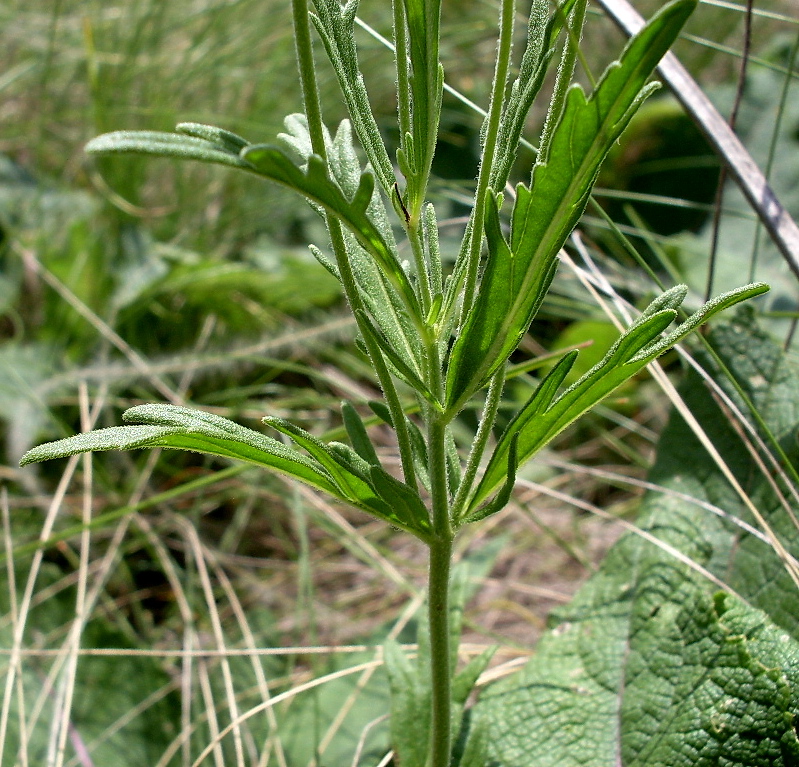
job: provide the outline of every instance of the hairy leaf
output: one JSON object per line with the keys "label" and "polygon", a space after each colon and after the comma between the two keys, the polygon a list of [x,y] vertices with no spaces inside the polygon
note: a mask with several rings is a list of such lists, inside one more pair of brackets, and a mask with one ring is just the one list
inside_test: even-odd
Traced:
{"label": "hairy leaf", "polygon": [[297,191],[309,200],[322,206],[325,210],[339,219],[357,238],[362,247],[378,262],[386,276],[398,291],[415,317],[419,317],[420,313],[414,292],[408,278],[382,234],[366,213],[374,192],[374,178],[371,173],[362,173],[356,192],[350,200],[346,197],[337,183],[331,179],[326,163],[315,154],[308,157],[306,171],[300,168],[278,147],[262,144],[249,146],[242,153],[242,158],[257,173]]}
{"label": "hairy leaf", "polygon": [[269,416],[263,419],[264,423],[287,435],[310,454],[334,479],[339,487],[343,489],[351,503],[386,521],[395,526],[410,532],[424,539],[431,530],[426,508],[414,491],[389,475],[380,466],[371,466],[353,450],[347,446],[334,443],[326,444],[301,428],[283,419]]}
{"label": "hairy leaf", "polygon": [[[221,133],[236,136],[210,126],[201,126],[209,131],[200,137],[195,130],[189,135],[149,131],[121,131],[104,134],[93,139],[86,145],[85,150],[91,154],[123,154],[132,153],[181,159],[189,159],[225,165],[248,170],[254,169],[241,158],[238,150],[233,150],[229,142],[221,140]],[[220,140],[209,140],[210,131],[219,131]]]}
{"label": "hairy leaf", "polygon": [[[402,298],[381,266],[362,246],[354,233],[344,230],[348,258],[362,299],[379,330],[378,339],[390,347],[390,357],[399,357],[401,361],[396,367],[414,388],[423,377],[421,364],[425,355],[423,345]],[[340,125],[333,139],[328,141],[328,156],[332,177],[347,197],[355,197],[363,175],[358,157],[353,144],[349,122],[345,120]],[[291,115],[284,121],[289,132],[278,136],[297,153],[304,164],[311,155],[311,143],[304,115]],[[379,192],[374,190],[365,212],[392,254],[396,252],[396,245],[385,207]]]}
{"label": "hairy leaf", "polygon": [[656,299],[610,349],[604,358],[558,397],[554,398],[555,391],[573,362],[574,355],[566,356],[544,380],[534,394],[506,428],[491,458],[471,504],[472,509],[498,487],[507,474],[507,456],[512,440],[518,435],[518,466],[527,460],[570,424],[657,357],[714,314],[736,303],[766,292],[768,287],[759,282],[722,295],[709,302],[662,339],[658,338],[676,315],[675,309],[686,295],[685,286],[677,286]]}
{"label": "hairy leaf", "polygon": [[329,59],[337,76],[352,121],[359,139],[382,187],[387,193],[391,193],[396,180],[392,166],[373,113],[358,62],[354,31],[358,0],[351,0],[343,5],[337,0],[313,0],[317,15],[313,15],[312,19],[322,40]]}
{"label": "hairy leaf", "polygon": [[308,459],[275,440],[215,415],[191,409],[169,405],[142,405],[127,410],[122,416],[128,422],[144,424],[101,429],[38,446],[22,456],[21,465],[93,451],[118,450],[159,447],[187,450],[241,460],[270,468],[300,480],[340,498],[346,497],[330,476],[317,462]]}
{"label": "hairy leaf", "polygon": [[660,10],[630,42],[617,62],[610,65],[589,98],[577,84],[569,91],[564,111],[554,132],[546,162],[539,160],[533,170],[530,190],[519,184],[512,219],[511,242],[506,243],[499,227],[495,206],[488,207],[485,224],[489,253],[478,295],[453,349],[447,375],[447,408],[456,413],[467,399],[486,382],[516,348],[535,315],[554,275],[557,254],[582,214],[602,161],[652,87],[644,84],[664,53],[668,50],[695,5],[697,0],[676,0]]}

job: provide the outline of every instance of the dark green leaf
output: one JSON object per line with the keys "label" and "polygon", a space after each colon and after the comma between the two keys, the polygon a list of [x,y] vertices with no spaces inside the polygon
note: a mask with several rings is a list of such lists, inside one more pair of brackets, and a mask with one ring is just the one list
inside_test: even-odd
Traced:
{"label": "dark green leaf", "polygon": [[[799,594],[779,555],[767,542],[699,505],[708,503],[746,522],[749,513],[684,421],[675,414],[661,439],[657,462],[650,479],[665,490],[645,496],[639,527],[733,587],[749,603],[716,592],[717,586],[669,551],[630,532],[608,554],[599,572],[554,619],[556,627],[541,640],[535,657],[518,676],[483,693],[478,709],[489,721],[489,759],[499,767],[528,767],[533,752],[538,766],[623,764],[629,767],[795,767],[799,762],[799,744],[794,725],[799,707]],[[754,329],[751,315],[711,333],[711,342],[761,413],[769,429],[788,451],[788,461],[799,461],[796,431],[799,426],[799,369],[768,337]],[[799,533],[773,489],[702,382],[695,374],[681,387],[684,399],[730,468],[793,555],[799,554]],[[734,399],[738,396],[722,377],[721,382]]]}
{"label": "dark green leaf", "polygon": [[554,274],[557,254],[581,216],[602,161],[644,98],[653,90],[644,83],[674,40],[696,4],[695,0],[677,0],[662,8],[630,42],[617,62],[610,65],[588,99],[579,85],[569,90],[565,108],[553,134],[547,161],[539,160],[534,167],[530,190],[519,184],[513,214],[510,244],[505,242],[491,206],[487,210],[486,223],[489,257],[477,298],[453,348],[447,376],[447,409],[454,412],[502,366],[521,340],[545,295]]}
{"label": "dark green leaf", "polygon": [[264,417],[263,422],[286,434],[313,457],[330,475],[345,494],[350,503],[396,526],[425,539],[430,529],[426,510],[422,502],[411,489],[391,477],[379,467],[372,467],[346,445],[326,444],[303,429],[283,419],[275,417]]}
{"label": "dark green leaf", "polygon": [[342,403],[342,413],[344,425],[353,447],[358,455],[369,464],[373,466],[379,465],[379,460],[362,419],[355,408],[350,403],[346,401]]}
{"label": "dark green leaf", "polygon": [[553,376],[556,370],[565,374],[567,362],[565,357],[544,381],[535,394],[511,422],[503,434],[491,458],[471,504],[472,509],[498,487],[507,475],[507,454],[514,435],[519,433],[518,450],[519,465],[527,460],[581,415],[703,322],[719,311],[768,290],[764,284],[753,284],[725,294],[709,302],[676,329],[661,340],[655,340],[670,323],[676,314],[675,308],[686,294],[683,286],[677,286],[655,300],[617,341],[602,360],[553,401],[554,390],[559,383]]}

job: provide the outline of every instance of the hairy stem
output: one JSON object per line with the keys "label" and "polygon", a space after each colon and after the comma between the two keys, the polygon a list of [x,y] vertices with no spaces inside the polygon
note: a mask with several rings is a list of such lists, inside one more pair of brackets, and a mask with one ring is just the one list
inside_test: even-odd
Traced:
{"label": "hairy stem", "polygon": [[500,36],[480,168],[478,178],[473,211],[474,226],[467,232],[470,236],[461,319],[464,320],[474,300],[483,234],[483,221],[488,183],[491,176],[500,124],[510,62],[513,37],[515,6],[515,0],[503,0],[500,21]]}
{"label": "hairy stem", "polygon": [[431,750],[430,767],[449,767],[451,750],[451,673],[449,611],[449,584],[452,547],[452,537],[435,538],[430,547],[428,613],[430,637],[432,702]]}
{"label": "hairy stem", "polygon": [[[398,443],[405,482],[414,489],[417,485],[410,438],[403,409],[388,367],[380,349],[363,326],[366,313],[350,263],[340,222],[333,216],[325,215],[326,222],[345,295],[353,312],[386,400],[392,419]],[[325,159],[327,157],[318,88],[315,74],[307,0],[292,0],[293,17],[298,64],[310,136],[314,153]]]}
{"label": "hairy stem", "polygon": [[[446,422],[443,415],[427,408],[429,468],[432,511],[433,537],[430,544],[429,565],[428,617],[430,634],[432,715],[431,728],[431,767],[449,767],[451,748],[451,673],[449,611],[450,572],[453,538],[450,516],[446,461]],[[442,381],[437,344],[434,340],[429,346],[428,352],[430,359],[429,382],[432,391],[439,397],[442,393]]]}

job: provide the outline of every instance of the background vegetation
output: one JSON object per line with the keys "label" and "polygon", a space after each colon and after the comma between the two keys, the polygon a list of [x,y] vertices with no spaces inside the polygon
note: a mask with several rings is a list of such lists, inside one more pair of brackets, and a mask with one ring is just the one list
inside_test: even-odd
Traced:
{"label": "background vegetation", "polygon": [[[217,168],[131,158],[89,162],[81,150],[86,140],[103,131],[126,128],[170,130],[178,120],[218,124],[256,140],[270,140],[300,105],[288,6],[273,0],[96,3],[28,0],[0,7],[0,415],[3,419],[7,585],[0,594],[0,668],[9,663],[12,646],[25,648],[14,686],[4,699],[3,756],[35,765],[57,755],[53,722],[69,722],[65,764],[188,764],[236,714],[282,694],[239,734],[254,764],[378,764],[386,750],[386,687],[376,647],[388,636],[411,638],[424,570],[423,551],[350,510],[329,507],[311,492],[238,465],[216,474],[206,459],[182,454],[114,454],[20,471],[16,461],[35,442],[118,421],[122,409],[145,401],[189,402],[255,427],[265,413],[288,417],[318,434],[335,434],[341,397],[366,404],[375,390],[334,283],[306,251],[321,228],[313,213],[273,186]],[[528,470],[511,510],[458,541],[473,593],[466,612],[466,652],[499,642],[496,677],[514,671],[529,655],[552,607],[566,603],[620,533],[618,520],[632,522],[669,406],[655,383],[643,377],[569,432]],[[684,281],[701,297],[712,273],[713,293],[741,283],[747,273],[772,283],[772,294],[756,307],[771,337],[790,349],[797,309],[797,282],[736,191],[727,184],[713,238],[719,163],[673,99],[667,95],[646,105],[603,172],[596,197],[665,282]],[[796,87],[798,23],[791,0],[762,1],[753,8],[745,79],[736,129],[795,218],[799,213],[799,102]],[[726,117],[736,104],[747,19],[744,5],[716,0],[702,3],[677,51]],[[574,269],[563,268],[518,362],[591,340],[577,376],[605,351],[616,331]],[[450,86],[476,103],[485,105],[494,51],[496,4],[471,0],[445,5],[443,58]],[[453,95],[447,102],[432,194],[450,207],[441,242],[453,248],[476,170],[480,116]],[[586,218],[573,256],[635,303],[653,284],[595,209]],[[373,101],[384,106],[385,126],[394,123],[390,53],[365,30],[359,47]],[[618,49],[621,35],[595,6],[588,24],[586,59],[596,73]],[[380,34],[389,35],[391,21],[381,3],[364,1],[360,14]],[[329,124],[344,116],[331,73],[322,68]],[[79,560],[80,524],[91,516],[90,561]],[[234,763],[226,744],[211,754],[217,764]],[[681,378],[677,355],[665,363],[670,376]],[[517,396],[522,401],[530,383],[520,378]],[[644,14],[659,4],[640,2]]]}

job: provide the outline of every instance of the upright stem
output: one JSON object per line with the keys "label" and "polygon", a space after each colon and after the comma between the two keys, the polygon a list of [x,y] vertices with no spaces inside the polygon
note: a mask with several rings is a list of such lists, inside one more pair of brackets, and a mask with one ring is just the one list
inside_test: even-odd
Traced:
{"label": "upright stem", "polygon": [[[405,414],[390,373],[381,351],[368,332],[362,327],[366,313],[348,256],[340,222],[333,215],[325,215],[326,222],[345,295],[354,314],[386,399],[397,436],[405,482],[412,488],[416,488],[416,477],[413,461],[410,437],[405,419]],[[323,158],[327,158],[319,94],[316,80],[307,0],[292,0],[293,17],[298,64],[306,113],[313,152]]]}
{"label": "upright stem", "polygon": [[500,22],[500,39],[498,49],[481,161],[472,216],[473,226],[469,233],[470,237],[466,270],[461,320],[464,320],[474,300],[480,256],[483,238],[483,221],[488,184],[493,165],[503,106],[512,49],[515,6],[514,0],[503,0]]}
{"label": "upright stem", "polygon": [[[430,767],[449,767],[451,750],[451,677],[452,669],[450,643],[449,606],[450,571],[453,541],[446,468],[446,422],[442,414],[427,409],[429,466],[432,512],[433,536],[430,544],[428,610],[430,645],[432,713]],[[429,346],[431,390],[439,396],[443,387],[437,345],[434,340]]]}
{"label": "upright stem", "polygon": [[451,751],[451,670],[449,612],[449,584],[452,549],[452,537],[434,539],[430,547],[428,613],[430,636],[432,702],[431,750],[430,767],[449,767]]}

